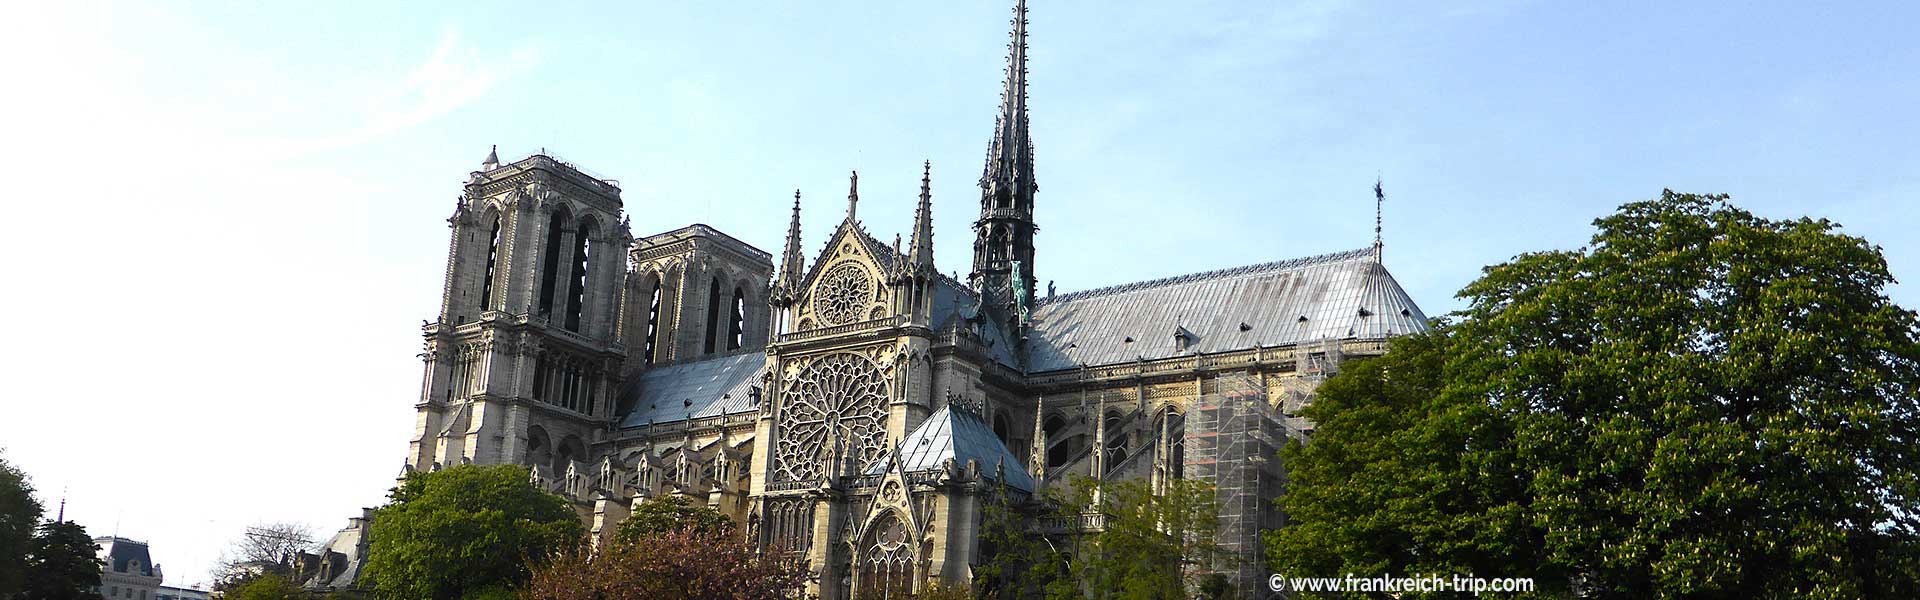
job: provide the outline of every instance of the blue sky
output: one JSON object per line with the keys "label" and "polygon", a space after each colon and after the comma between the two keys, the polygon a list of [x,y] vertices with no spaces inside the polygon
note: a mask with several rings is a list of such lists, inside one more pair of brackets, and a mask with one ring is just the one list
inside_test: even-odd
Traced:
{"label": "blue sky", "polygon": [[[15,91],[0,100],[0,159],[14,166],[12,229],[0,242],[15,293],[0,295],[0,308],[17,316],[7,359],[14,395],[0,414],[0,443],[52,502],[67,488],[70,514],[94,531],[149,539],[172,584],[199,582],[225,543],[252,521],[304,520],[328,535],[361,507],[378,503],[400,468],[419,381],[417,324],[437,310],[452,200],[493,143],[509,161],[543,149],[620,183],[638,235],[703,221],[772,252],[779,248],[793,189],[804,191],[807,247],[815,251],[843,210],[848,170],[861,170],[861,219],[879,236],[908,229],[922,161],[932,160],[938,261],[945,271],[965,270],[979,174],[1002,80],[1009,3],[678,2],[536,7],[523,3],[33,4],[13,9],[0,34]],[[1032,8],[1031,92],[1038,163],[1038,275],[1063,291],[1361,247],[1371,242],[1373,179],[1385,179],[1387,264],[1430,315],[1460,307],[1452,294],[1487,266],[1521,252],[1581,246],[1594,218],[1665,189],[1731,193],[1736,203],[1769,217],[1826,216],[1883,247],[1897,277],[1920,278],[1918,125],[1919,9],[1908,3],[1646,3],[1036,2]],[[1911,282],[1890,291],[1904,306],[1920,306]]]}

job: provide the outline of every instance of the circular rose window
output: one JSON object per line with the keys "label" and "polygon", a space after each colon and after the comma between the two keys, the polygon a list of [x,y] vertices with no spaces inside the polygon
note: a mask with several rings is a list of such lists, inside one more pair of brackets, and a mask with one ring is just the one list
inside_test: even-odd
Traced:
{"label": "circular rose window", "polygon": [[814,293],[815,312],[827,326],[840,325],[850,323],[860,319],[872,296],[873,286],[867,272],[856,264],[846,263],[834,267],[823,276]]}

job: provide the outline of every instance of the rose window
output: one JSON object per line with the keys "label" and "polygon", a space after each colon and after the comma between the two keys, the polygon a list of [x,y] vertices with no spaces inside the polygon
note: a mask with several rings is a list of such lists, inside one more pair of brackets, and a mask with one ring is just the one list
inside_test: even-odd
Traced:
{"label": "rose window", "polygon": [[885,436],[887,416],[887,382],[879,368],[870,360],[855,354],[838,353],[812,361],[786,382],[782,393],[774,465],[776,476],[787,481],[815,481],[827,473],[827,461],[836,453],[857,468],[864,468],[879,459]]}
{"label": "rose window", "polygon": [[826,272],[815,289],[814,309],[824,323],[829,326],[850,323],[860,319],[873,294],[873,284],[865,269],[853,263],[843,263]]}

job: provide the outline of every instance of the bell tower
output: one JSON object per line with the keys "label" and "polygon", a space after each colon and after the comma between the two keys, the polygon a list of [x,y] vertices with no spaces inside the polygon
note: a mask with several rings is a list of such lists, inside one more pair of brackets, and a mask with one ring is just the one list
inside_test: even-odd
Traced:
{"label": "bell tower", "polygon": [[407,468],[429,470],[463,464],[525,464],[546,475],[564,474],[570,466],[591,460],[586,451],[613,417],[612,399],[626,350],[618,341],[617,307],[621,305],[627,248],[632,244],[617,186],[544,154],[503,165],[491,151],[479,170],[472,173],[449,221],[452,238],[439,318],[424,325],[424,372],[416,424],[407,459]]}

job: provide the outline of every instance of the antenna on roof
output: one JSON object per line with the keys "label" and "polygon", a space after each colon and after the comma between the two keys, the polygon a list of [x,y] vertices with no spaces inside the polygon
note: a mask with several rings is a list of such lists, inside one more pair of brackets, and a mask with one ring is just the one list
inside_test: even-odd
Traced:
{"label": "antenna on roof", "polygon": [[1381,262],[1383,251],[1383,241],[1382,234],[1383,212],[1384,195],[1382,181],[1377,173],[1374,189],[1376,200],[1376,217],[1375,238],[1373,246],[1374,250],[1374,258],[1376,263]]}

